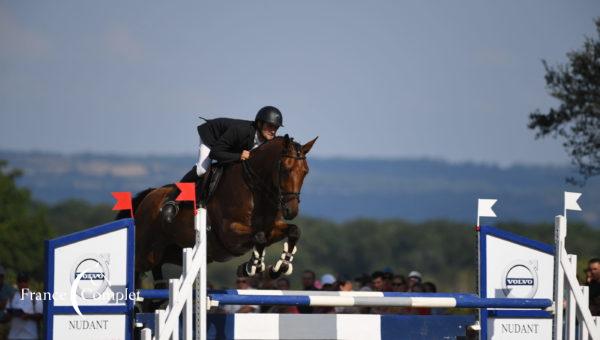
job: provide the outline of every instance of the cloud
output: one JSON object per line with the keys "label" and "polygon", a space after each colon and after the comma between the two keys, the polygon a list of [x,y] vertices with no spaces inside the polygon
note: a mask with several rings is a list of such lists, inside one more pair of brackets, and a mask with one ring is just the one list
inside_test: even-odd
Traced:
{"label": "cloud", "polygon": [[38,59],[48,56],[52,49],[52,45],[49,39],[40,32],[36,32],[30,29],[26,28],[24,24],[18,22],[17,18],[13,15],[4,7],[0,6],[0,58],[25,58]]}

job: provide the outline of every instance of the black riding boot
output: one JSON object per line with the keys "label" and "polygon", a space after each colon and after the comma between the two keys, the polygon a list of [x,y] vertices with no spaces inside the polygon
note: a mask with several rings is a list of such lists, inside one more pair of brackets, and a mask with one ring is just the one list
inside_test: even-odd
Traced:
{"label": "black riding boot", "polygon": [[[180,191],[175,187],[167,196],[165,199],[165,202],[161,209],[161,213],[164,221],[168,223],[172,223],[177,215],[179,208],[178,202],[174,199],[179,195]],[[188,182],[197,183],[200,178],[197,174],[196,169],[196,165],[189,171],[184,175],[180,182]]]}
{"label": "black riding boot", "polygon": [[197,169],[195,165],[193,168],[184,175],[180,181],[181,182],[190,182],[197,183],[200,178],[197,174]]}

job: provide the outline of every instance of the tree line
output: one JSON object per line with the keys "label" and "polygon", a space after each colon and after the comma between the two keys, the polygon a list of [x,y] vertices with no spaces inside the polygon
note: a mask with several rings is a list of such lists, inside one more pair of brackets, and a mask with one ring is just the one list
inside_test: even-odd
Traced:
{"label": "tree line", "polygon": [[[476,288],[476,234],[474,226],[456,222],[441,220],[414,223],[396,219],[388,220],[359,219],[338,223],[323,219],[304,217],[294,221],[301,227],[302,235],[294,261],[295,271],[291,278],[292,288],[299,288],[301,271],[309,269],[320,275],[329,273],[350,279],[379,270],[389,270],[398,274],[406,274],[413,269],[422,272],[425,280],[435,282],[440,291],[472,292]],[[0,161],[0,263],[8,269],[10,279],[19,271],[28,271],[38,283],[43,280],[44,268],[44,240],[86,229],[112,220],[115,215],[110,206],[105,204],[92,204],[79,200],[70,200],[51,205],[34,200],[29,190],[18,186],[15,182],[22,172],[10,168],[5,161]],[[568,250],[579,255],[581,266],[590,258],[600,256],[600,243],[593,241],[600,239],[600,230],[580,223],[570,223],[567,242]],[[515,222],[496,225],[498,227],[534,239],[551,244],[553,240],[553,226],[551,222],[540,224],[526,224]],[[209,265],[208,279],[216,287],[233,287],[236,265],[247,260],[246,255],[228,262]],[[282,244],[276,244],[267,249],[267,263],[274,263],[281,253]]]}

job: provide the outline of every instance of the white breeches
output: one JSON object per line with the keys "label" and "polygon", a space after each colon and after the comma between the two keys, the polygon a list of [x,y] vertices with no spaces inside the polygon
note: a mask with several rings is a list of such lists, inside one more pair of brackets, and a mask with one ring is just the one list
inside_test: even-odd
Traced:
{"label": "white breeches", "polygon": [[200,138],[200,144],[198,154],[198,160],[196,164],[196,171],[198,176],[202,176],[208,169],[212,161],[209,157],[210,151],[211,151],[209,147],[207,145],[203,144],[202,140]]}

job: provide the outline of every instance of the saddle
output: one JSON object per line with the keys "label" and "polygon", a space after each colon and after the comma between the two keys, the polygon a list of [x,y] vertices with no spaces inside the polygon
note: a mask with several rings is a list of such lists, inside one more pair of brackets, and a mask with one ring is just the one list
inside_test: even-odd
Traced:
{"label": "saddle", "polygon": [[210,165],[208,170],[201,178],[196,185],[196,194],[198,198],[198,204],[202,206],[207,206],[208,202],[212,197],[217,187],[222,176],[224,165],[217,163]]}
{"label": "saddle", "polygon": [[[219,164],[212,165],[211,163],[208,170],[204,175],[197,179],[195,185],[197,201],[196,204],[199,206],[207,206],[217,187],[222,176],[224,166]],[[171,224],[180,209],[179,207],[180,203],[175,201],[180,192],[178,188],[173,184],[163,186],[169,188],[170,188],[170,193],[166,196],[161,205],[160,211],[163,217],[163,220]],[[198,177],[191,173],[196,171],[193,169],[182,178],[182,182],[186,182],[191,180],[192,176]]]}

